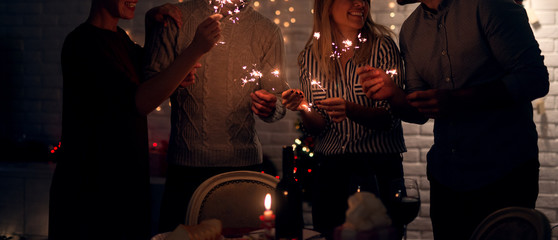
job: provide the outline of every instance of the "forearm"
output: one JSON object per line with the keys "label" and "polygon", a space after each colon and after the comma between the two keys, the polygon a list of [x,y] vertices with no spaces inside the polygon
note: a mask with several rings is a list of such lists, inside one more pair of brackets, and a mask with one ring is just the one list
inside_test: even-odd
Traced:
{"label": "forearm", "polygon": [[141,84],[136,92],[136,106],[139,113],[147,115],[152,111],[171,95],[179,85],[186,77],[190,71],[192,71],[194,66],[204,54],[202,51],[192,46],[189,46],[164,70]]}
{"label": "forearm", "polygon": [[391,128],[392,124],[392,119],[388,110],[384,108],[378,108],[366,107],[352,102],[346,101],[346,114],[348,118],[357,123],[365,127],[377,130],[387,130]]}

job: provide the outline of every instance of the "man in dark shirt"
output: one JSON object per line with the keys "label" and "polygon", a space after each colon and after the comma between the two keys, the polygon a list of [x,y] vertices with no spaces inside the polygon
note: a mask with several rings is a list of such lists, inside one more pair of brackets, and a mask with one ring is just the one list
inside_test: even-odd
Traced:
{"label": "man in dark shirt", "polygon": [[[403,24],[400,35],[400,46],[406,66],[406,93],[396,88],[382,72],[363,68],[358,70],[368,97],[388,99],[403,120],[419,123],[423,123],[429,118],[434,118],[434,143],[427,155],[427,174],[431,185],[430,208],[435,239],[468,239],[478,224],[488,215],[498,209],[510,206],[534,208],[538,193],[538,182],[539,170],[537,136],[531,101],[547,94],[549,86],[548,74],[537,42],[529,25],[525,10],[512,0],[421,0],[419,5]],[[417,1],[409,0],[397,0],[401,4]]]}

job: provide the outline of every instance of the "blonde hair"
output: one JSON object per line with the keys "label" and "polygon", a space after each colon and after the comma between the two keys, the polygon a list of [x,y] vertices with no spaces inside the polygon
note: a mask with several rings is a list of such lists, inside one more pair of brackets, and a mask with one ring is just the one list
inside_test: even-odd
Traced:
{"label": "blonde hair", "polygon": [[[333,79],[340,71],[336,57],[330,57],[334,50],[333,43],[340,47],[340,43],[335,42],[335,35],[340,33],[331,15],[330,10],[332,5],[335,0],[314,0],[313,29],[313,33],[306,44],[305,49],[311,47],[313,55],[318,59],[318,64],[321,74],[325,75],[326,79]],[[373,45],[376,39],[385,36],[393,36],[393,33],[385,26],[374,23],[369,13],[361,30],[361,38],[368,40],[359,44],[359,49],[354,52],[353,61],[357,64],[363,64],[368,63],[372,50]],[[318,39],[312,35],[317,32],[321,35]],[[299,57],[301,59],[303,51]]]}

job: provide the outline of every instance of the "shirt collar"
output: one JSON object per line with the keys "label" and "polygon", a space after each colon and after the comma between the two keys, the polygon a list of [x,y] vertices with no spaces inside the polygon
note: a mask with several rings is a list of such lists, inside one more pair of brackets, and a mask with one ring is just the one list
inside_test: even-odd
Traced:
{"label": "shirt collar", "polygon": [[421,7],[426,18],[427,17],[432,18],[436,18],[436,16],[440,16],[446,13],[453,0],[442,0],[439,5],[437,10],[433,10],[429,8],[423,3],[420,4]]}

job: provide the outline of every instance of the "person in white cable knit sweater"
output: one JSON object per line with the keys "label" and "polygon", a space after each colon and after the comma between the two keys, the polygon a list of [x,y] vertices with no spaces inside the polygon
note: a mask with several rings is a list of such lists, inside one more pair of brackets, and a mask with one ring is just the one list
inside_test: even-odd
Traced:
{"label": "person in white cable knit sweater", "polygon": [[[255,115],[266,122],[274,122],[285,116],[285,110],[280,101],[280,94],[287,88],[282,73],[284,50],[282,34],[278,26],[253,9],[247,1],[234,0],[240,11],[231,16],[226,16],[221,20],[222,36],[221,42],[200,60],[201,67],[197,69],[195,84],[177,89],[171,97],[171,134],[169,143],[168,158],[169,165],[162,203],[159,230],[161,232],[171,231],[179,224],[184,222],[188,201],[198,185],[213,175],[232,170],[260,170],[263,155],[260,142],[255,129]],[[182,12],[184,25],[177,27],[164,27],[153,22],[154,28],[147,35],[146,46],[147,56],[145,70],[147,78],[153,77],[168,66],[181,51],[191,42],[195,32],[195,28],[202,20],[215,13],[216,9],[223,13],[236,9],[230,4],[219,6],[216,0],[212,4],[206,0],[191,0],[176,4]],[[252,82],[250,73],[253,69],[262,74],[261,78],[255,77]]]}

